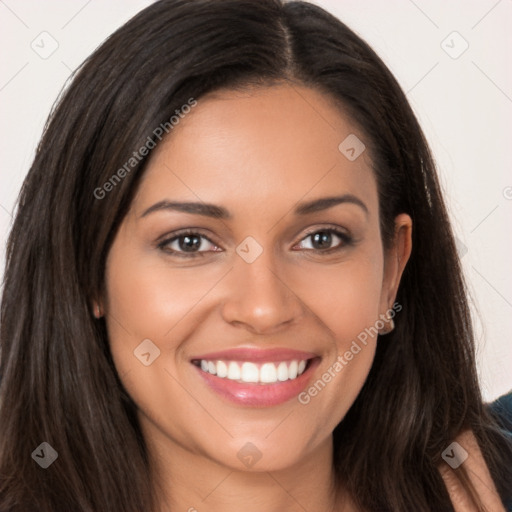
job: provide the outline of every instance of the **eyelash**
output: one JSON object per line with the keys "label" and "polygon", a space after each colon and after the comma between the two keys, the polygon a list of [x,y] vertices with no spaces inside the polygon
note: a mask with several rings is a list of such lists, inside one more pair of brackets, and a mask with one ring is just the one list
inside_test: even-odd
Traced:
{"label": "eyelash", "polygon": [[[206,253],[220,251],[201,251],[188,253],[181,251],[177,251],[173,249],[169,249],[167,246],[182,237],[189,235],[199,235],[200,238],[205,239],[215,246],[217,245],[199,230],[187,229],[174,233],[173,236],[164,240],[156,245],[159,249],[172,256],[176,256],[182,258],[191,258],[204,257]],[[324,255],[339,251],[348,246],[353,245],[353,238],[346,233],[339,230],[339,228],[331,227],[328,226],[323,228],[316,228],[306,232],[304,236],[300,241],[301,242],[312,235],[319,233],[328,233],[333,234],[341,240],[340,244],[334,247],[325,250],[319,249],[305,249],[306,251]]]}

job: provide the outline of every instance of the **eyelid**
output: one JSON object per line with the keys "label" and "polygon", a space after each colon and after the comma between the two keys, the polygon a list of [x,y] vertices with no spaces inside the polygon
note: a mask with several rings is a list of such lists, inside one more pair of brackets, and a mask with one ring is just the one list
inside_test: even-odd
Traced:
{"label": "eyelid", "polygon": [[[354,243],[354,237],[345,229],[340,226],[336,225],[329,224],[325,224],[321,226],[315,226],[305,231],[298,242],[294,244],[294,247],[303,241],[310,236],[318,232],[327,231],[332,233],[339,237],[342,241],[341,245],[328,249],[318,251],[319,254],[324,253],[328,253],[335,250]],[[311,249],[306,251],[312,251]]]}
{"label": "eyelid", "polygon": [[331,224],[325,224],[320,226],[317,225],[307,229],[302,236],[301,240],[310,235],[322,231],[331,231],[339,233],[347,237],[352,238],[351,234],[344,228],[340,226]]}

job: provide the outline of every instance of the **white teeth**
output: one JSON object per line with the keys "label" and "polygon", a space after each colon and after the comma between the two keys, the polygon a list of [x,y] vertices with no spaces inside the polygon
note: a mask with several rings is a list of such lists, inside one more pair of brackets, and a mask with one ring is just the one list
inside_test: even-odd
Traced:
{"label": "white teeth", "polygon": [[203,371],[221,378],[249,383],[257,383],[266,384],[295,379],[305,371],[308,360],[301,360],[285,361],[278,363],[269,362],[261,364],[250,362],[220,361],[200,360],[200,366]]}
{"label": "white teeth", "polygon": [[255,383],[259,381],[259,371],[257,366],[254,363],[246,362],[242,364],[241,373],[241,380],[244,382],[250,382]]}
{"label": "white teeth", "polygon": [[279,381],[284,381],[288,380],[288,368],[286,363],[285,362],[281,362],[278,367],[277,370],[277,377]]}
{"label": "white teeth", "polygon": [[228,374],[228,369],[226,363],[222,361],[217,361],[217,364],[216,373],[218,377],[225,378]]}
{"label": "white teeth", "polygon": [[295,379],[297,376],[298,366],[298,362],[296,361],[292,361],[288,369],[288,373],[289,379]]}
{"label": "white teeth", "polygon": [[208,361],[208,372],[215,375],[217,372],[216,368],[216,364],[214,362],[210,361]]}
{"label": "white teeth", "polygon": [[272,383],[277,381],[277,370],[274,364],[270,363],[264,363],[260,370],[260,381],[264,383]]}
{"label": "white teeth", "polygon": [[228,370],[228,373],[227,378],[231,380],[240,380],[241,376],[241,373],[239,365],[235,362],[230,362]]}

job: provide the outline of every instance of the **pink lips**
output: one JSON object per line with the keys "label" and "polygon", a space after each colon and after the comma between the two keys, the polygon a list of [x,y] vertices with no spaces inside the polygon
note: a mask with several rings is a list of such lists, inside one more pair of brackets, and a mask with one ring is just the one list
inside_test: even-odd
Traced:
{"label": "pink lips", "polygon": [[200,366],[194,365],[195,369],[210,388],[218,394],[233,403],[240,405],[256,407],[267,407],[281,404],[297,396],[307,385],[314,371],[320,361],[320,357],[316,354],[300,351],[281,348],[267,349],[238,348],[230,350],[216,352],[205,354],[192,358],[192,362],[196,362],[202,359],[212,361],[220,360],[229,361],[244,361],[257,363],[299,360],[309,360],[305,370],[301,375],[294,379],[269,384],[253,383],[244,383],[225,378],[221,378],[201,370]]}

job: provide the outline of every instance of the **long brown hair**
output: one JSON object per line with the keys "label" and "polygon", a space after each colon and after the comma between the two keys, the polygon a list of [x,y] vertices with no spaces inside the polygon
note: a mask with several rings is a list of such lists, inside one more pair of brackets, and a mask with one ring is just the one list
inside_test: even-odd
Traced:
{"label": "long brown hair", "polygon": [[[413,219],[413,250],[396,298],[402,306],[395,331],[377,349],[374,364],[360,395],[334,432],[335,472],[361,509],[372,511],[435,511],[454,510],[438,469],[442,452],[461,431],[470,427],[477,437],[499,492],[504,495],[509,484],[500,469],[510,448],[483,407],[475,366],[474,341],[465,287],[451,229],[428,145],[401,88],[374,51],[345,25],[320,8],[307,3],[272,0],[161,0],[146,8],[107,39],[80,68],[51,115],[19,197],[15,219],[9,239],[1,310],[0,417],[0,511],[140,512],[154,510],[148,456],[133,403],[122,386],[111,358],[105,323],[94,318],[90,307],[93,298],[103,294],[106,256],[149,160],[144,156],[100,199],[97,191],[149,140],[158,142],[154,131],[184,104],[216,89],[272,84],[285,80],[318,89],[339,103],[367,137],[377,181],[383,245],[390,244],[394,217],[404,211]],[[29,455],[44,441],[58,452],[58,460],[44,471]]]}

